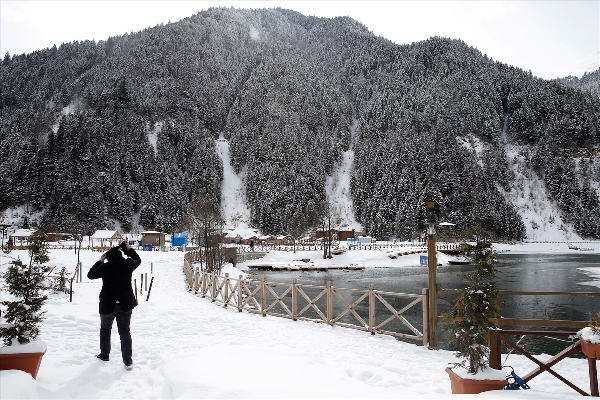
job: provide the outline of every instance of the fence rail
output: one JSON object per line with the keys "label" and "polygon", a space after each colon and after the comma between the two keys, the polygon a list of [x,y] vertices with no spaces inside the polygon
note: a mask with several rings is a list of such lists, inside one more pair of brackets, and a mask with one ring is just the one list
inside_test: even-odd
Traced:
{"label": "fence rail", "polygon": [[[497,327],[508,326],[523,326],[536,327],[580,329],[589,325],[591,321],[587,320],[578,321],[574,320],[547,319],[525,318],[509,318],[501,316],[501,306],[506,299],[515,296],[549,296],[572,297],[576,298],[583,297],[588,297],[600,300],[600,292],[561,292],[539,291],[522,291],[501,290],[497,291],[499,295],[496,302],[497,316],[491,319]],[[451,294],[453,295],[458,293],[459,289],[437,289],[438,295]],[[438,315],[438,322],[447,322],[449,319],[442,315]]]}
{"label": "fence rail", "polygon": [[192,263],[196,256],[190,253],[184,257],[184,270],[189,290],[222,304],[225,308],[232,307],[242,311],[291,319],[309,321],[369,332],[373,334],[384,334],[420,342],[424,342],[424,335],[417,325],[423,326],[425,313],[423,309],[424,295],[396,293],[376,290],[372,285],[367,289],[350,289],[334,287],[332,282],[327,282],[326,286],[299,284],[296,279],[289,283],[268,282],[264,277],[261,281],[242,279],[244,277],[232,278],[227,274],[222,276],[201,271]]}

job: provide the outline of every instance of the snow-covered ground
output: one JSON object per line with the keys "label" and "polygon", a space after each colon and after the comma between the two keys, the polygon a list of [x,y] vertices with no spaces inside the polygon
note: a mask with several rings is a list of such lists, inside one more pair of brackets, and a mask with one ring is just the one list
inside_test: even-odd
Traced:
{"label": "snow-covered ground", "polygon": [[[37,379],[21,371],[0,371],[0,398],[53,399],[79,398],[86,399],[132,398],[137,399],[201,398],[222,399],[247,398],[365,398],[454,399],[473,397],[451,394],[449,378],[443,368],[456,361],[452,352],[427,348],[385,336],[309,322],[259,315],[228,309],[187,291],[182,270],[183,253],[179,252],[141,252],[142,264],[134,275],[139,288],[140,273],[155,278],[149,300],[145,302],[146,290],[140,298],[140,305],[133,311],[132,324],[134,370],[126,372],[120,357],[118,333],[113,329],[113,347],[110,362],[103,362],[93,357],[98,354],[99,332],[98,298],[101,282],[88,280],[85,275],[100,253],[86,251],[81,254],[84,267],[84,282],[74,284],[73,302],[64,294],[54,294],[44,307],[46,312],[39,339],[48,345]],[[490,399],[577,399],[581,396],[546,372],[529,382],[531,390],[486,392],[478,396]],[[553,368],[584,390],[589,390],[587,362],[583,359],[568,358]],[[384,251],[356,251],[350,253],[353,262],[368,266],[396,262],[399,268],[418,260],[418,255],[400,257],[392,261]],[[50,265],[73,271],[77,259],[72,250],[50,250]],[[522,356],[511,354],[505,362],[522,376],[534,368],[534,364]],[[553,250],[549,246],[529,244],[516,246],[503,246],[499,251],[574,251],[560,245]],[[273,261],[286,262],[291,252],[272,252],[267,256]],[[10,259],[2,253],[0,270],[5,271]],[[26,251],[12,251],[8,257],[26,257]],[[591,278],[600,281],[600,276],[594,271],[589,271]],[[241,271],[228,267],[231,276],[237,276]],[[340,264],[344,261],[336,256],[333,261]],[[539,359],[549,359],[549,355],[540,355]],[[600,253],[598,245],[593,252]]]}

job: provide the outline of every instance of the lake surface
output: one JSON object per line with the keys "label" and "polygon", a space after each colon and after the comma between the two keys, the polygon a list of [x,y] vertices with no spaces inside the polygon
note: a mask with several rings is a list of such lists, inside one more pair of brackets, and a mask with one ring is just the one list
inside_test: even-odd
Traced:
{"label": "lake surface", "polygon": [[[527,291],[580,292],[600,292],[600,254],[582,252],[575,254],[517,254],[503,253],[498,255],[498,288],[504,290]],[[301,284],[325,286],[331,280],[334,286],[340,288],[367,289],[371,283],[379,291],[420,294],[428,282],[428,272],[427,267],[416,266],[403,268],[369,268],[359,271],[347,271],[333,270],[320,272],[314,271],[251,271],[249,278],[259,280],[264,276],[270,282],[291,283],[294,278]],[[599,298],[563,296],[503,296],[502,301],[502,317],[509,318],[561,319],[568,320],[588,320],[590,312],[594,314],[600,311],[600,303]],[[455,289],[464,287],[465,283],[459,274],[471,270],[471,266],[438,266],[438,285],[445,289]],[[526,337],[520,342],[534,354],[544,353],[554,355],[571,344],[550,338]],[[447,310],[453,300],[452,295],[439,296],[438,307],[440,314]],[[407,315],[407,319],[417,327],[422,327],[421,306],[419,309]],[[449,349],[442,326],[440,326],[439,338],[441,348]],[[384,309],[383,305],[378,304],[375,314]],[[505,327],[505,329],[529,329],[524,327]],[[357,306],[357,309],[366,308],[366,304]]]}

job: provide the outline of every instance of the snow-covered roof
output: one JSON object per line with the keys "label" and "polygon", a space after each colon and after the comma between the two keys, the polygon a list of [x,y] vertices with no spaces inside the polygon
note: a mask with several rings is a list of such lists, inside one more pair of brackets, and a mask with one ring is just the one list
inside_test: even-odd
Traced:
{"label": "snow-covered roof", "polygon": [[455,224],[447,222],[443,222],[438,224],[440,226],[455,226]]}
{"label": "snow-covered roof", "polygon": [[112,239],[121,238],[122,236],[118,231],[114,230],[98,230],[90,237],[93,239]]}
{"label": "snow-covered roof", "polygon": [[14,237],[30,237],[34,232],[35,234],[36,230],[30,229],[18,229],[11,235],[9,236]]}
{"label": "snow-covered roof", "polygon": [[165,234],[165,233],[157,231],[145,231],[140,233],[143,235],[148,234]]}

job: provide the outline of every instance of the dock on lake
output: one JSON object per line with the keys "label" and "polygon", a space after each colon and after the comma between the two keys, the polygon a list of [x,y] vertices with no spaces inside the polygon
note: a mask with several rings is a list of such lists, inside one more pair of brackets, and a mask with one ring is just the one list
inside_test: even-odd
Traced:
{"label": "dock on lake", "polygon": [[255,263],[251,264],[247,264],[249,268],[255,270],[291,271],[295,270],[306,271],[317,271],[340,270],[360,270],[364,269],[364,266],[355,264],[341,265],[326,265],[304,264],[306,263],[299,264],[295,264],[287,263],[289,264],[276,263],[272,264],[268,263]]}

